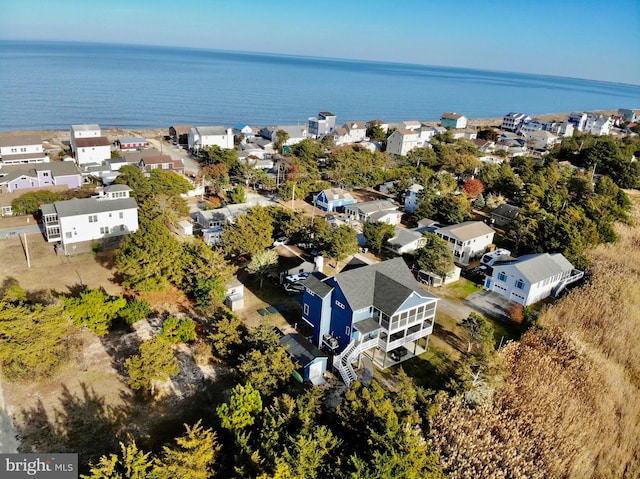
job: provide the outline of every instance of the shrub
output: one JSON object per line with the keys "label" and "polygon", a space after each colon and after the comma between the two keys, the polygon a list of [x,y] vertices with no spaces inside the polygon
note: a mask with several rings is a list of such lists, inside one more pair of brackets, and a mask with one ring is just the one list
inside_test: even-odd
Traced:
{"label": "shrub", "polygon": [[196,338],[195,323],[191,320],[187,318],[182,320],[173,316],[169,316],[165,320],[163,324],[161,336],[174,344],[182,342],[193,342]]}

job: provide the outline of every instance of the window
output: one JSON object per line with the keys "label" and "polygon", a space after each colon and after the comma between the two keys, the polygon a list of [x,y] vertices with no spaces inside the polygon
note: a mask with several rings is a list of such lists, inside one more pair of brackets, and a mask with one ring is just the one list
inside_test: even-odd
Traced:
{"label": "window", "polygon": [[499,272],[497,277],[498,279],[499,280],[505,282],[507,281],[507,276],[503,271]]}
{"label": "window", "polygon": [[125,225],[120,225],[120,231],[125,231]]}
{"label": "window", "polygon": [[304,310],[304,314],[307,315],[309,314],[309,305],[305,303],[303,307]]}
{"label": "window", "polygon": [[521,289],[519,290],[524,290],[525,288],[525,284],[523,280],[522,279],[518,279],[515,284],[516,288]]}
{"label": "window", "polygon": [[351,327],[350,326],[346,326],[345,330],[345,334],[348,336],[350,336],[351,331]]}
{"label": "window", "polygon": [[97,222],[97,215],[90,215],[89,218],[89,222],[92,223]]}
{"label": "window", "polygon": [[124,215],[123,212],[119,212],[119,219],[123,219]]}
{"label": "window", "polygon": [[70,232],[66,232],[65,235],[65,237],[69,239],[70,238],[72,237],[72,233]]}
{"label": "window", "polygon": [[345,305],[340,302],[336,300],[335,303],[336,305],[342,309],[345,309]]}
{"label": "window", "polygon": [[108,234],[109,232],[109,228],[107,227],[100,227],[100,233],[103,234]]}

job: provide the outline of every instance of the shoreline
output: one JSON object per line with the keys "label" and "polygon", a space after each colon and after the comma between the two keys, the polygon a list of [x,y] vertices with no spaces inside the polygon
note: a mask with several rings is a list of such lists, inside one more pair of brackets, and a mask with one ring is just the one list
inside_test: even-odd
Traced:
{"label": "shoreline", "polygon": [[[166,136],[171,125],[164,127],[132,128],[130,129],[117,127],[107,128],[102,128],[102,133],[112,142],[121,137],[131,137],[154,138]],[[35,135],[41,136],[44,142],[54,141],[59,142],[69,139],[69,129],[58,130],[52,129],[36,129],[32,130],[24,130],[0,131],[0,137],[12,136]],[[482,128],[494,126],[499,128],[502,122],[502,117],[494,118],[468,118],[468,123],[467,128]],[[532,115],[531,118],[535,120],[546,121],[565,121],[570,113],[546,113],[548,114]],[[617,110],[593,110],[589,112],[607,115],[613,115],[617,114]],[[428,125],[438,125],[440,121],[422,121]]]}

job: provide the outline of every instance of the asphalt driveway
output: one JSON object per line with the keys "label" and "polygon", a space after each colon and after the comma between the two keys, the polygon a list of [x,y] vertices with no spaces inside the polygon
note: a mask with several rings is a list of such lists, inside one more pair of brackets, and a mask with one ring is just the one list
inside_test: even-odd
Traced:
{"label": "asphalt driveway", "polygon": [[517,303],[506,298],[494,292],[486,290],[479,291],[468,296],[464,303],[465,304],[488,317],[502,321],[509,320],[509,311],[511,307]]}

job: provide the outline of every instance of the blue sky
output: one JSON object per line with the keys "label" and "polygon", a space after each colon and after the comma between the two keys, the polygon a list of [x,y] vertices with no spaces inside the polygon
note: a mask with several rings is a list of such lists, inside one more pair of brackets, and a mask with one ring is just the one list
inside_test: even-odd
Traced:
{"label": "blue sky", "polygon": [[384,1],[378,0],[326,0],[322,2],[246,0],[242,1],[188,0],[181,2],[162,0],[111,0],[107,1],[51,0],[0,0],[0,39],[80,41],[174,46],[426,64],[566,76],[636,84],[640,84],[640,0],[583,1],[567,0],[510,1],[496,0],[473,1],[445,0]]}

